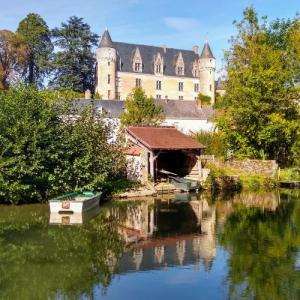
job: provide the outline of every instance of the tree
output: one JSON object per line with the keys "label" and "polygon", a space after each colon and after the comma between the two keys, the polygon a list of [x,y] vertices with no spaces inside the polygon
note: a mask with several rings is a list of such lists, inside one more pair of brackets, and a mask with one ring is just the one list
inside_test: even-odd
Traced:
{"label": "tree", "polygon": [[67,23],[62,23],[61,27],[53,30],[54,45],[58,47],[58,51],[54,54],[53,66],[55,70],[53,79],[50,84],[57,88],[57,87],[69,89],[79,92],[83,92],[87,89],[94,90],[95,82],[95,70],[96,62],[95,55],[92,51],[93,46],[97,46],[98,36],[91,32],[89,25],[83,22],[83,19],[74,16],[69,19]]}
{"label": "tree", "polygon": [[113,180],[122,177],[125,164],[120,148],[117,143],[110,143],[112,131],[110,124],[105,122],[101,115],[94,114],[92,108],[82,109],[75,109],[71,100],[61,98],[57,101],[57,94],[44,91],[39,91],[32,87],[21,86],[17,88],[12,88],[0,95],[0,203],[20,203],[44,201],[50,197],[58,194],[76,190],[88,189],[97,190]]}
{"label": "tree", "polygon": [[197,100],[201,107],[204,105],[210,105],[211,103],[211,97],[203,94],[199,93],[197,99]]}
{"label": "tree", "polygon": [[51,54],[53,50],[53,46],[51,40],[51,33],[46,23],[38,14],[30,13],[19,24],[17,31],[22,38],[27,43],[28,51],[27,63],[25,73],[25,81],[31,84],[34,83],[41,85],[44,77],[49,71],[49,63]]}
{"label": "tree", "polygon": [[284,34],[289,34],[289,29],[281,29],[279,35],[275,25],[267,28],[266,21],[260,24],[254,8],[249,8],[244,11],[244,19],[237,24],[238,35],[232,39],[232,46],[226,55],[228,78],[226,82],[226,92],[223,103],[224,112],[220,114],[217,124],[218,128],[224,133],[227,147],[233,151],[237,157],[245,157],[275,159],[282,165],[293,163],[292,147],[296,140],[299,127],[299,114],[296,108],[296,97],[295,80],[297,73],[293,57],[293,53],[284,41]]}
{"label": "tree", "polygon": [[155,104],[153,97],[147,97],[144,91],[140,88],[135,88],[130,95],[126,98],[125,103],[125,111],[121,117],[121,126],[136,125],[144,125],[155,126],[160,124],[164,119],[162,107]]}
{"label": "tree", "polygon": [[22,71],[25,64],[27,57],[27,49],[26,45],[19,35],[7,30],[1,30],[0,33],[0,90],[7,89],[11,81]]}

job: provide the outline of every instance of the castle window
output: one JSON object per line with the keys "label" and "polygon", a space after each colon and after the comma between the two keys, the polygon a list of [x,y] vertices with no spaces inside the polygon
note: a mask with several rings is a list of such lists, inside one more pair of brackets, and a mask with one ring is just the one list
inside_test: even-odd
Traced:
{"label": "castle window", "polygon": [[163,72],[163,59],[160,53],[158,53],[154,59],[154,70],[155,74],[162,74]]}
{"label": "castle window", "polygon": [[198,77],[199,75],[198,68],[199,68],[197,60],[196,60],[193,62],[192,71],[194,77]]}
{"label": "castle window", "polygon": [[121,97],[120,92],[117,92],[117,99],[120,100],[121,100]]}
{"label": "castle window", "polygon": [[178,89],[179,91],[183,91],[183,82],[179,82]]}
{"label": "castle window", "polygon": [[156,90],[161,90],[161,81],[156,81]]}
{"label": "castle window", "polygon": [[183,67],[178,67],[177,70],[177,75],[184,75],[184,72]]}
{"label": "castle window", "polygon": [[120,77],[116,77],[116,86],[119,87],[121,85],[121,81]]}
{"label": "castle window", "polygon": [[183,100],[183,96],[179,96],[179,100]]}
{"label": "castle window", "polygon": [[141,87],[141,79],[140,78],[136,78],[136,87]]}
{"label": "castle window", "polygon": [[108,61],[108,66],[110,66],[110,61]]}
{"label": "castle window", "polygon": [[108,75],[108,84],[112,83],[111,82],[111,75]]}
{"label": "castle window", "polygon": [[211,83],[209,87],[210,91],[212,91],[212,87]]}
{"label": "castle window", "polygon": [[179,52],[176,62],[175,69],[176,75],[181,76],[185,75],[184,74],[184,63],[183,59],[182,54],[183,53]]}
{"label": "castle window", "polygon": [[135,72],[142,72],[143,65],[142,62],[142,58],[138,47],[135,51],[134,54],[132,62],[134,64],[132,65],[134,73]]}
{"label": "castle window", "polygon": [[111,91],[109,89],[108,91],[108,99],[110,99],[111,95]]}
{"label": "castle window", "polygon": [[161,95],[156,95],[156,99],[160,100],[161,99]]}
{"label": "castle window", "polygon": [[135,72],[142,72],[140,71],[141,69],[141,63],[135,63]]}
{"label": "castle window", "polygon": [[198,93],[199,91],[199,85],[200,84],[196,83],[194,85],[194,92]]}

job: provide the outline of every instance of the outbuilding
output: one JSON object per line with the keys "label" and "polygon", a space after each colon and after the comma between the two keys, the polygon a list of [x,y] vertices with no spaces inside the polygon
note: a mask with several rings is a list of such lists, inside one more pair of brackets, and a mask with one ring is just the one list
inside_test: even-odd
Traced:
{"label": "outbuilding", "polygon": [[204,152],[205,147],[189,136],[181,132],[174,127],[135,127],[131,126],[126,128],[126,144],[127,142],[126,154],[128,162],[133,162],[129,165],[128,173],[132,179],[137,179],[142,182],[146,182],[150,179],[157,182],[166,177],[166,172],[174,173],[182,177],[194,177],[194,179],[201,180],[202,170],[200,156]]}

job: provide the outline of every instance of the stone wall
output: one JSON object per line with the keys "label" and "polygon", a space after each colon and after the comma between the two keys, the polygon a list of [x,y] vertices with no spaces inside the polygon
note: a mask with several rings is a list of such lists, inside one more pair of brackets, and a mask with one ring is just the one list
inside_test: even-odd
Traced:
{"label": "stone wall", "polygon": [[275,160],[253,160],[247,159],[245,160],[230,160],[224,163],[223,163],[225,167],[228,167],[234,169],[240,170],[250,175],[260,175],[272,177],[275,176],[278,166]]}

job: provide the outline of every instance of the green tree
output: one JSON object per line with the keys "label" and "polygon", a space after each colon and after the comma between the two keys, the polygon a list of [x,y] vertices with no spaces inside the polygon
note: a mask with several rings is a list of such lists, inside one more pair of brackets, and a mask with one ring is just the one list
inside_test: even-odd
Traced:
{"label": "green tree", "polygon": [[95,68],[96,62],[95,55],[93,52],[93,46],[97,46],[98,36],[91,32],[89,25],[83,22],[84,19],[73,16],[66,23],[62,23],[61,27],[53,30],[54,45],[59,49],[54,55],[53,66],[54,70],[54,77],[50,83],[50,84],[56,88],[64,88],[73,90],[77,92],[83,92],[87,89],[94,90],[95,82]]}
{"label": "green tree", "polygon": [[7,30],[1,30],[0,33],[0,90],[7,89],[9,85],[17,76],[19,74],[24,70],[25,63],[27,58],[28,50],[25,43],[19,35]]}
{"label": "green tree", "polygon": [[146,95],[144,91],[140,88],[135,88],[130,95],[126,98],[125,103],[125,110],[121,117],[121,126],[136,125],[150,125],[155,126],[160,124],[164,119],[163,110],[161,106],[156,105],[153,98]]}
{"label": "green tree", "polygon": [[19,24],[17,31],[23,39],[27,44],[28,49],[27,66],[25,72],[25,81],[31,84],[35,83],[41,86],[45,75],[50,72],[49,71],[50,64],[49,66],[50,57],[53,51],[53,45],[51,41],[51,33],[46,23],[38,14],[30,13]]}
{"label": "green tree", "polygon": [[204,105],[210,105],[211,103],[211,97],[203,94],[199,93],[197,99],[198,103],[202,106],[201,107]]}
{"label": "green tree", "polygon": [[238,35],[232,39],[232,46],[226,55],[228,78],[226,84],[226,92],[222,105],[224,112],[220,114],[217,124],[219,129],[225,134],[226,143],[228,148],[234,151],[235,155],[239,157],[247,157],[275,159],[282,165],[292,163],[293,159],[292,149],[297,137],[297,132],[299,128],[299,114],[296,108],[296,96],[295,81],[298,71],[295,66],[293,53],[284,41],[284,34],[288,34],[288,26],[282,26],[279,34],[274,24],[268,29],[265,20],[260,24],[254,8],[249,8],[244,11],[244,19],[237,24]]}
{"label": "green tree", "polygon": [[104,122],[102,115],[95,114],[92,108],[76,109],[70,100],[61,98],[57,101],[57,94],[44,91],[38,91],[32,87],[23,86],[16,89],[12,88],[4,93],[0,93],[0,203],[21,203],[43,201],[54,195],[75,190],[90,189],[96,190],[106,185],[114,179],[122,176],[125,164],[120,148],[117,143],[112,143],[112,129],[110,125]]}

